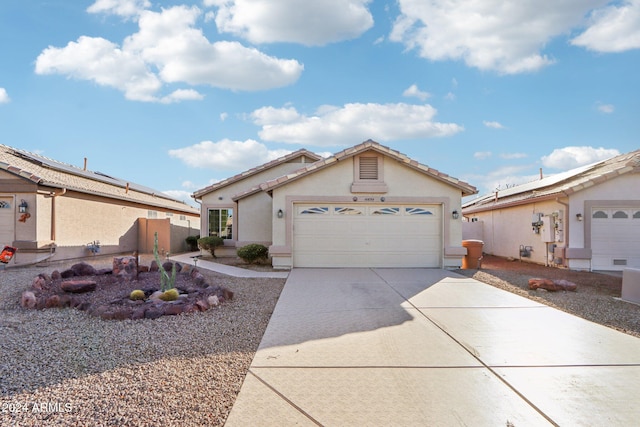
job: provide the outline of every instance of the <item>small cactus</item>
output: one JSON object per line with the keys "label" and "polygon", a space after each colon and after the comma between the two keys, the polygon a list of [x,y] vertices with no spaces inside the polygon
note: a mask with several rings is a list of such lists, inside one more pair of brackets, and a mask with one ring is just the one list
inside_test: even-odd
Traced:
{"label": "small cactus", "polygon": [[162,293],[159,298],[164,301],[174,301],[178,299],[179,295],[178,291],[174,288],[172,288]]}
{"label": "small cactus", "polygon": [[132,291],[129,297],[129,299],[134,301],[139,300],[143,300],[146,298],[145,293],[141,290],[136,290]]}

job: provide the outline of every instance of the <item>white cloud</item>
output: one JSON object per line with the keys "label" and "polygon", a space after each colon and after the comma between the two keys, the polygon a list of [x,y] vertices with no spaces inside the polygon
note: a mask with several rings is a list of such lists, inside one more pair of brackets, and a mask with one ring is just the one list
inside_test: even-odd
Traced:
{"label": "white cloud", "polygon": [[611,104],[598,104],[597,108],[598,108],[599,111],[606,114],[610,114],[614,112],[615,111],[615,107]]}
{"label": "white cloud", "polygon": [[193,85],[204,85],[235,90],[263,90],[292,84],[298,79],[303,69],[302,65],[296,61],[275,58],[236,42],[222,41],[211,43],[195,25],[202,12],[196,7],[176,6],[159,12],[141,11],[138,22],[139,31],[125,39],[121,47],[111,41],[101,38],[84,36],[62,48],[48,47],[36,59],[36,74],[60,74],[114,88],[124,92],[126,99],[153,102],[171,102],[202,99],[202,95],[194,90],[178,89],[166,97],[158,94],[167,84],[182,83]]}
{"label": "white cloud", "polygon": [[609,5],[600,9],[593,11],[590,16],[589,26],[583,33],[571,40],[572,45],[584,47],[590,50],[601,52],[620,52],[640,48],[640,0],[628,0],[618,3]]}
{"label": "white cloud", "polygon": [[217,8],[215,22],[220,32],[230,33],[254,43],[292,42],[310,46],[319,46],[334,42],[356,38],[373,26],[373,18],[366,6],[372,0],[334,0],[312,1],[288,0],[204,0],[204,5]]}
{"label": "white cloud", "polygon": [[112,14],[127,18],[135,17],[144,9],[151,7],[151,3],[147,0],[97,0],[92,5],[87,8],[87,13],[101,13]]}
{"label": "white cloud", "polygon": [[500,123],[496,121],[483,121],[484,126],[489,128],[496,129],[504,129],[504,126]]}
{"label": "white cloud", "polygon": [[551,7],[541,7],[539,0],[524,0],[509,2],[501,0],[479,0],[472,2],[437,0],[426,2],[419,0],[398,0],[401,12],[395,22],[390,37],[392,41],[401,42],[409,49],[416,49],[420,56],[432,60],[462,60],[469,66],[485,70],[493,70],[505,74],[512,74],[535,71],[551,64],[555,61],[541,52],[546,44],[555,37],[565,34],[582,22],[584,17],[591,9],[607,4],[609,0],[556,0]]}
{"label": "white cloud", "polygon": [[292,151],[286,150],[270,150],[263,144],[251,139],[244,141],[235,141],[226,139],[217,142],[205,141],[184,148],[169,150],[169,155],[182,161],[189,166],[197,168],[209,168],[218,170],[235,171],[243,171],[260,165],[290,153]]}
{"label": "white cloud", "polygon": [[381,142],[402,139],[420,139],[453,135],[465,129],[456,123],[440,123],[433,120],[438,110],[429,105],[412,105],[403,103],[391,104],[370,104],[352,103],[342,107],[330,106],[322,106],[317,110],[315,115],[309,116],[298,113],[293,107],[280,108],[266,107],[254,111],[251,116],[255,124],[263,126],[259,134],[262,140],[316,146],[330,146],[351,145],[369,139]]}
{"label": "white cloud", "polygon": [[224,112],[219,115],[220,121],[221,121],[225,122],[228,117],[228,113]]}
{"label": "white cloud", "polygon": [[413,84],[403,92],[403,96],[406,97],[415,97],[421,100],[422,101],[424,101],[431,96],[431,94],[427,92],[423,91],[420,90],[416,84]]}
{"label": "white cloud", "polygon": [[456,99],[456,95],[452,92],[448,92],[445,96],[444,98],[449,101],[454,101]]}
{"label": "white cloud", "polygon": [[479,160],[483,160],[491,157],[492,156],[492,152],[488,151],[485,151],[481,152],[475,152],[473,155],[474,158]]}
{"label": "white cloud", "polygon": [[0,104],[7,103],[11,102],[10,101],[10,98],[5,88],[0,87]]}
{"label": "white cloud", "polygon": [[541,158],[542,164],[546,167],[554,169],[567,170],[604,160],[619,155],[619,151],[615,149],[595,148],[588,146],[571,146],[557,149],[550,154]]}

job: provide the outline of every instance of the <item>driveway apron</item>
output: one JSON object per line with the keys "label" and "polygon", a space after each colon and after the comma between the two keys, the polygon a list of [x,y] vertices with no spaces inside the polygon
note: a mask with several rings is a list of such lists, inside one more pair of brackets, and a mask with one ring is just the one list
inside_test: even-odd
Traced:
{"label": "driveway apron", "polygon": [[436,269],[292,269],[226,425],[231,426],[286,426],[290,425],[357,426],[418,426],[528,426],[557,425],[568,426],[635,425],[640,418],[640,405],[636,404],[640,387],[640,339],[636,338],[448,271]]}

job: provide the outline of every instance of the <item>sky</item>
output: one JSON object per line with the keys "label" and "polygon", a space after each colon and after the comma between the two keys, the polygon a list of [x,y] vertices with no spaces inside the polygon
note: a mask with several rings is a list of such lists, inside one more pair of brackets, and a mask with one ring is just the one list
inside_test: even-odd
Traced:
{"label": "sky", "polygon": [[550,1],[530,0],[192,0],[1,0],[0,5],[0,142],[82,168],[86,157],[87,168],[162,191],[190,204],[192,192],[301,148],[326,156],[371,139],[476,187],[480,195],[539,178],[587,164],[640,148],[640,0],[556,0]]}

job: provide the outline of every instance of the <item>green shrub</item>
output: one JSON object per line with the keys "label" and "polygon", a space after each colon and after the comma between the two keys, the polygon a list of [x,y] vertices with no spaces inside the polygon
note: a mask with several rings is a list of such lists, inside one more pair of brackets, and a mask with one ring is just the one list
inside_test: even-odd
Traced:
{"label": "green shrub", "polygon": [[250,244],[237,249],[237,255],[243,260],[250,263],[254,263],[260,260],[264,260],[268,259],[268,249],[266,246],[259,244]]}
{"label": "green shrub", "polygon": [[189,249],[189,250],[194,251],[198,249],[198,241],[200,237],[201,236],[198,235],[194,236],[187,236],[185,240]]}
{"label": "green shrub", "polygon": [[198,245],[201,249],[209,251],[214,258],[216,258],[215,252],[215,248],[224,244],[224,240],[220,237],[216,236],[211,236],[207,237],[204,237],[197,240]]}

